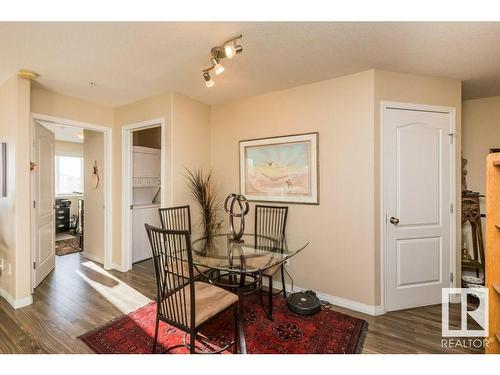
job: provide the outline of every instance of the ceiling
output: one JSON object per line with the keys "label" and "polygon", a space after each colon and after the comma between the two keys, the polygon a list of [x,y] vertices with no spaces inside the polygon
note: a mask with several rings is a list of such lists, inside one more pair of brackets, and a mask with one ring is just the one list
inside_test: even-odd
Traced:
{"label": "ceiling", "polygon": [[[382,23],[292,22],[267,23],[263,22],[163,22],[159,23],[0,23],[0,81],[4,80],[22,68],[30,69],[40,74],[38,84],[57,92],[114,107],[171,90],[179,92],[210,105],[371,69],[380,69],[462,79],[465,99],[500,95],[500,23]],[[208,65],[210,49],[226,38],[242,32],[243,53],[230,60],[224,60],[226,71],[215,79],[215,87],[206,88],[200,71]],[[95,87],[89,87],[89,81],[97,82]]]}
{"label": "ceiling", "polygon": [[77,143],[83,143],[84,138],[83,129],[81,128],[71,126],[63,125],[47,121],[40,120],[36,120],[36,122],[43,126],[52,132],[53,132],[56,140]]}

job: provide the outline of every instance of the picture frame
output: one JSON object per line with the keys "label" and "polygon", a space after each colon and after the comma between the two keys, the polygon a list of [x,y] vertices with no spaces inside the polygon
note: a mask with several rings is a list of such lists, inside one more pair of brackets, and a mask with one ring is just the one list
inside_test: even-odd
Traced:
{"label": "picture frame", "polygon": [[239,141],[239,156],[240,194],[244,195],[249,201],[319,205],[319,132],[309,133],[245,140]]}
{"label": "picture frame", "polygon": [[7,197],[7,143],[5,142],[0,142],[0,197]]}

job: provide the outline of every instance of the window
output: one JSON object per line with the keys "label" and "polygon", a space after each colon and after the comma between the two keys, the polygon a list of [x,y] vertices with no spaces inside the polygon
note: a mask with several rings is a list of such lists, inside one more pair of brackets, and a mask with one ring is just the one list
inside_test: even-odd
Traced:
{"label": "window", "polygon": [[59,195],[81,193],[83,192],[83,158],[81,157],[67,156],[57,155],[55,159],[55,186],[56,194]]}

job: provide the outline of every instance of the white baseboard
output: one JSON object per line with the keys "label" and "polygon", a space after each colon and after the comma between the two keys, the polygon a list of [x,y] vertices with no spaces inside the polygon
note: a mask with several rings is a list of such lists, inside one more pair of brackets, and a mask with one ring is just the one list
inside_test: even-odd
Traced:
{"label": "white baseboard", "polygon": [[113,263],[112,263],[110,267],[110,269],[119,270],[117,271],[124,272],[128,272],[129,270],[121,264]]}
{"label": "white baseboard", "polygon": [[[386,314],[385,313],[383,306],[368,305],[358,302],[340,297],[334,296],[324,293],[315,290],[317,297],[321,300],[325,300],[333,305],[374,316]],[[305,288],[294,284],[294,291],[290,283],[285,283],[286,290],[290,293],[295,292],[302,290],[308,290],[311,288]],[[274,284],[277,288],[281,286],[281,281],[275,281]],[[263,284],[267,286],[267,280],[263,280]]]}
{"label": "white baseboard", "polygon": [[15,300],[9,293],[7,293],[4,289],[0,288],[0,297],[3,297],[14,309],[18,309],[32,304],[33,303],[33,299],[31,295],[27,297]]}
{"label": "white baseboard", "polygon": [[89,260],[96,262],[100,264],[104,264],[104,260],[91,254],[90,254],[83,252],[83,257]]}

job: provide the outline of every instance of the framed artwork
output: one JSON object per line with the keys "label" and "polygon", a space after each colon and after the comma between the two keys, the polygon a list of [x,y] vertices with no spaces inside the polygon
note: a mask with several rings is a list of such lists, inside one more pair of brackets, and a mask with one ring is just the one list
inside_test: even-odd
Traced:
{"label": "framed artwork", "polygon": [[239,147],[240,157],[240,193],[252,201],[260,201],[307,204],[319,204],[318,183],[319,179],[318,160],[318,133],[302,134],[240,141]]}
{"label": "framed artwork", "polygon": [[7,195],[7,143],[3,142],[0,142],[0,197],[6,197]]}

